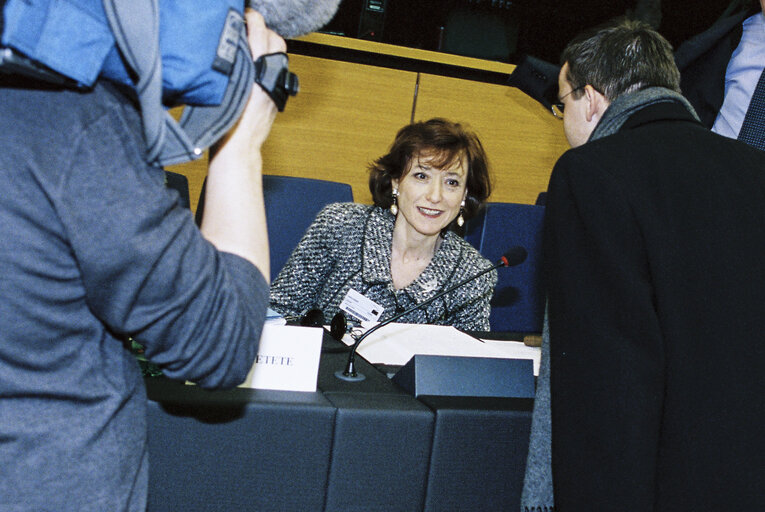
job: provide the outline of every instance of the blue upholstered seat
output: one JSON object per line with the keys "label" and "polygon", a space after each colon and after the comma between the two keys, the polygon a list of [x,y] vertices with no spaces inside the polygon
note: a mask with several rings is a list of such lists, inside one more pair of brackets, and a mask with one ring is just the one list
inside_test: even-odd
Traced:
{"label": "blue upholstered seat", "polygon": [[349,202],[353,200],[351,185],[343,183],[306,178],[264,175],[264,193],[271,257],[271,280],[276,277],[309,226],[323,207],[328,204],[336,202]]}
{"label": "blue upholstered seat", "polygon": [[541,332],[544,310],[544,293],[542,289],[541,268],[541,244],[544,210],[544,206],[512,203],[489,203],[480,215],[468,221],[465,239],[491,261],[496,263],[509,247],[522,246],[527,250],[528,256],[525,262],[516,267],[498,269],[498,283],[491,303],[492,307],[490,322],[492,331],[503,332],[523,332],[534,333]]}
{"label": "blue upholstered seat", "polygon": [[[349,202],[353,200],[351,185],[343,183],[307,178],[269,175],[263,175],[264,197],[271,259],[270,264],[272,281],[276,277],[307,229],[318,213],[325,205],[335,202]],[[204,207],[205,186],[203,185],[196,213],[197,224],[201,224]]]}

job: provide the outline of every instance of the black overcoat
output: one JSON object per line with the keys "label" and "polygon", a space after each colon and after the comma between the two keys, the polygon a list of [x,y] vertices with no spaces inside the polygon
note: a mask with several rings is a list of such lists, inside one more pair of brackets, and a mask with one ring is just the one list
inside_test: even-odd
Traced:
{"label": "black overcoat", "polygon": [[765,223],[765,152],[709,132],[679,105],[661,104],[639,110],[617,133],[566,152],[556,164],[550,181],[544,239],[551,345],[552,447],[556,510],[694,511],[761,510],[765,507]]}

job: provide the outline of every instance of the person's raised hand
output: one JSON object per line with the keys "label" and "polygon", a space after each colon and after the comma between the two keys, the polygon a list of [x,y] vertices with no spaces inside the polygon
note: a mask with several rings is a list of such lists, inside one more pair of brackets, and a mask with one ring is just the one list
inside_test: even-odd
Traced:
{"label": "person's raised hand", "polygon": [[[271,99],[257,84],[253,84],[251,95],[241,116],[234,128],[215,145],[212,152],[216,153],[224,146],[234,145],[233,150],[240,151],[248,149],[258,151],[267,137],[277,113],[276,107]],[[267,28],[261,14],[251,9],[246,9],[245,14],[248,41],[250,46],[253,60],[266,54],[286,51],[286,42],[277,33]]]}

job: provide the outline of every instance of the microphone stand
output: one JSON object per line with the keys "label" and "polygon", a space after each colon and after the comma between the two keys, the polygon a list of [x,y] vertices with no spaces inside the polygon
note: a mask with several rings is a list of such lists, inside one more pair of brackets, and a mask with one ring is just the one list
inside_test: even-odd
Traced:
{"label": "microphone stand", "polygon": [[[502,256],[498,263],[478,273],[447,289],[440,292],[422,303],[416,305],[370,328],[357,338],[351,348],[346,366],[343,371],[338,370],[335,373],[336,378],[346,381],[360,381],[365,379],[364,375],[356,371],[355,364],[355,357],[357,349],[361,342],[368,336],[377,330],[414,311],[449,293],[471,281],[487,273],[502,267],[512,266],[507,254]],[[520,263],[525,259],[527,251],[523,250],[522,260],[516,262],[512,262],[513,265]]]}

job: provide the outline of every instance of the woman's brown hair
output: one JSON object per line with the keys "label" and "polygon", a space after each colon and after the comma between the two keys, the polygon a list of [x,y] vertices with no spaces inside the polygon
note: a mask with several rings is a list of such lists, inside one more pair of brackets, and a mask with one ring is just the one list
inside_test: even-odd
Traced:
{"label": "woman's brown hair", "polygon": [[[475,133],[458,123],[454,123],[442,118],[434,118],[427,121],[409,124],[399,130],[387,154],[374,161],[369,167],[370,174],[369,185],[375,205],[387,209],[392,205],[392,179],[400,180],[406,173],[412,159],[425,155],[432,159],[428,164],[440,169],[447,167],[453,162],[463,159],[467,162],[466,177],[466,188],[467,192],[463,215],[466,220],[473,217],[480,209],[491,193],[491,185],[487,157],[480,141]],[[454,229],[454,221],[448,228]]]}

